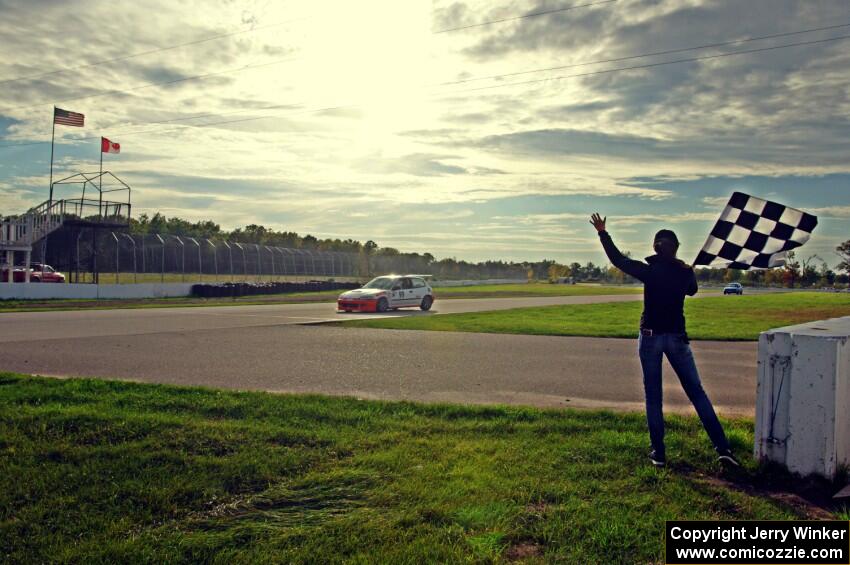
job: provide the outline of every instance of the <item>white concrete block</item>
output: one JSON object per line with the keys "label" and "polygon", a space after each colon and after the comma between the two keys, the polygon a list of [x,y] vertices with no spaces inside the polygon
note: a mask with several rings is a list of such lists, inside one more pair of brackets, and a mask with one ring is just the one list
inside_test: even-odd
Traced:
{"label": "white concrete block", "polygon": [[841,467],[850,465],[850,317],[843,317],[774,329],[761,334],[759,342],[757,399],[754,453],[756,457],[780,463],[793,472],[803,475],[816,474],[832,478]]}

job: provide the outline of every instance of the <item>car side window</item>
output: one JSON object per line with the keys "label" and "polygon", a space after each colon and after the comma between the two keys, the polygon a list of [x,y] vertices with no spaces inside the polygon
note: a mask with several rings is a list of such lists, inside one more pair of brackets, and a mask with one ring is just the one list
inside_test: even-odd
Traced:
{"label": "car side window", "polygon": [[412,288],[411,278],[403,278],[402,281],[402,288],[404,289],[408,289]]}
{"label": "car side window", "polygon": [[425,283],[423,279],[419,278],[414,278],[412,279],[413,287],[416,288],[421,288],[425,286]]}

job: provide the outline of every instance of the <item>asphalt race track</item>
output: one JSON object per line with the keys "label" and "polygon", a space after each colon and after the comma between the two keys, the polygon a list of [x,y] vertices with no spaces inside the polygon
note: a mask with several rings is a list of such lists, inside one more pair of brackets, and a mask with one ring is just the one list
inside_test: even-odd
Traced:
{"label": "asphalt race track", "polygon": [[[280,392],[310,392],[373,398],[447,402],[520,404],[547,407],[600,407],[618,409],[641,409],[643,396],[635,340],[380,330],[321,325],[322,321],[360,318],[366,314],[336,314],[333,304],[277,305],[17,313],[0,314],[0,370],[55,376],[84,376]],[[720,412],[730,415],[754,413],[757,347],[756,343],[692,342],[705,387]],[[493,310],[529,306],[639,300],[641,295],[611,296],[438,300],[433,313]],[[665,365],[665,408],[689,413],[690,407],[669,366]],[[411,310],[388,315],[432,315]]]}
{"label": "asphalt race track", "polygon": [[287,324],[308,324],[368,318],[426,315],[497,310],[525,307],[641,300],[642,295],[622,295],[563,297],[541,297],[437,300],[430,312],[423,312],[416,308],[409,308],[383,314],[367,313],[342,313],[336,311],[335,303],[320,303],[207,307],[156,308],[64,311],[0,314],[0,343],[40,339],[126,335],[207,329],[220,329]]}

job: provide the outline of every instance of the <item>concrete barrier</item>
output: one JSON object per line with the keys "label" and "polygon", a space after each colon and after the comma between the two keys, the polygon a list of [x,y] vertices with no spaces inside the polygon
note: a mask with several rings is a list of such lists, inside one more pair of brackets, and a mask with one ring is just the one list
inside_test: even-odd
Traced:
{"label": "concrete barrier", "polygon": [[190,296],[192,283],[150,283],[128,284],[85,284],[17,283],[9,284],[0,283],[0,299],[127,299],[181,297]]}
{"label": "concrete barrier", "polygon": [[276,282],[246,283],[217,283],[213,284],[205,283],[193,284],[191,290],[192,296],[205,298],[279,294],[330,291],[340,291],[353,289],[361,287],[359,283],[328,281],[311,281],[304,283]]}
{"label": "concrete barrier", "polygon": [[[126,284],[94,284],[12,283],[0,283],[0,300],[18,299],[125,299],[183,297],[192,295],[192,287],[200,283],[148,283]],[[431,281],[433,287],[450,287],[480,285],[513,284],[527,284],[527,279],[488,279],[486,280],[457,280]]]}

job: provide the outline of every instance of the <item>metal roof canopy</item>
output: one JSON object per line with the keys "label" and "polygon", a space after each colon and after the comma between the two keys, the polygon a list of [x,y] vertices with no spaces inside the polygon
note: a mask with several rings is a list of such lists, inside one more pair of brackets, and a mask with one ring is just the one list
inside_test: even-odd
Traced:
{"label": "metal roof canopy", "polygon": [[[129,223],[131,210],[131,187],[109,170],[97,173],[77,173],[54,182],[53,185],[81,185],[80,198],[66,198],[60,200],[64,203],[65,223],[85,227],[109,227],[114,228],[127,227]],[[103,194],[126,192],[126,200],[104,200]],[[89,187],[97,192],[98,199],[85,199],[86,191]],[[103,188],[104,177],[108,181],[107,189]]]}

